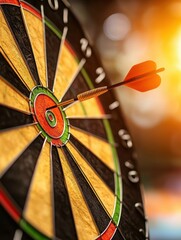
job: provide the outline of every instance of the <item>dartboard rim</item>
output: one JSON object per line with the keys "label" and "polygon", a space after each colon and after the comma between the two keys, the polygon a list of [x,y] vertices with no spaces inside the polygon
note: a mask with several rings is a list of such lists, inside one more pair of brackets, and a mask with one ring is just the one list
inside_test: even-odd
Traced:
{"label": "dartboard rim", "polygon": [[[115,189],[117,189],[115,194],[116,198],[116,200],[115,209],[118,204],[119,206],[119,213],[117,218],[117,222],[115,221],[113,222],[115,223],[110,226],[110,228],[114,228],[113,232],[114,232],[112,236],[114,236],[114,234],[120,222],[122,210],[122,198],[123,194],[122,189],[121,169],[118,157],[118,151],[114,145],[115,142],[114,137],[114,132],[111,127],[108,119],[102,119],[105,129],[107,133],[107,137],[112,149],[114,161],[115,161],[115,168],[116,172],[115,177]],[[2,196],[7,203],[9,202],[9,207],[8,205],[7,210],[12,213],[11,214],[12,218],[17,222],[19,222],[20,227],[31,236],[38,239],[38,237],[42,237],[42,239],[50,239],[31,225],[30,223],[22,218],[20,218],[20,213],[16,207],[16,203],[12,204],[11,203],[11,198],[3,187],[2,188]],[[93,84],[89,77],[88,72],[87,74],[86,69],[82,68],[81,73],[90,89],[94,88]],[[30,11],[39,18],[40,18],[40,14],[39,14],[38,10],[34,9],[36,8],[25,2],[23,2],[23,6],[26,10]],[[47,20],[48,22],[47,26],[51,28],[51,30],[54,29],[54,33],[60,35],[61,37],[61,33],[59,29],[56,28],[52,22]],[[105,99],[105,103],[104,104],[102,100],[96,99],[97,103],[97,104],[104,114],[104,106],[107,104]],[[65,44],[66,46],[75,58],[76,58],[76,54],[72,48],[70,43],[66,39]],[[114,215],[118,213],[114,209],[114,214],[112,214],[112,220],[114,220]],[[11,0],[7,1],[12,5]],[[113,99],[115,99],[112,93],[111,94]]]}

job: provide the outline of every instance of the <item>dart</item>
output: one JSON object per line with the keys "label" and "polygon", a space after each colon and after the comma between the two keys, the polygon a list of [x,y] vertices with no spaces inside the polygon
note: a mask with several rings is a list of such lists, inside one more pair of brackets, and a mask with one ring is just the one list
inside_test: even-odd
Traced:
{"label": "dart", "polygon": [[[141,92],[147,91],[157,87],[160,83],[159,73],[163,68],[158,69],[153,61],[149,61],[135,65],[131,65],[126,74],[113,84],[109,82],[93,47],[82,30],[81,25],[72,12],[73,8],[68,5],[67,0],[30,1],[6,0],[0,0],[0,150],[1,154],[0,165],[0,239],[22,240],[27,239],[36,240],[73,239],[80,240],[84,239],[89,240],[95,239],[99,240],[124,239],[128,240],[145,238],[149,240],[147,221],[140,221],[140,216],[145,219],[144,206],[141,196],[139,172],[136,167],[136,150],[133,145],[131,136],[124,120],[124,111],[115,109],[120,105],[119,99],[111,93],[112,89],[121,90],[122,85]],[[131,218],[125,213],[125,208],[131,210]],[[96,1],[94,14],[96,14]]]}
{"label": "dart", "polygon": [[141,92],[145,92],[156,88],[160,85],[161,79],[159,75],[157,73],[164,71],[164,68],[162,68],[156,69],[156,62],[150,60],[134,65],[130,70],[123,81],[119,82],[119,83],[108,86],[105,86],[89,90],[85,92],[78,94],[76,98],[70,99],[66,101],[61,102],[57,104],[46,109],[49,110],[59,106],[63,106],[69,104],[70,104],[78,100],[83,101],[87,100],[91,98],[97,97],[107,92],[112,89],[116,88],[123,85]]}

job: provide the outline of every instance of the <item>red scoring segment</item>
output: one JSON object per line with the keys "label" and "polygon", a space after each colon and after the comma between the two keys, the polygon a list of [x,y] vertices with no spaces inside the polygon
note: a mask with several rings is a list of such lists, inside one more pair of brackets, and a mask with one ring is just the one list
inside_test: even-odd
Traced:
{"label": "red scoring segment", "polygon": [[98,240],[109,240],[114,236],[116,229],[117,229],[115,225],[111,222],[110,224],[104,232],[99,238],[96,239]]}
{"label": "red scoring segment", "polygon": [[64,122],[63,117],[59,108],[57,108],[47,111],[46,109],[51,106],[56,104],[53,100],[53,99],[48,96],[44,94],[38,94],[36,98],[34,104],[34,108],[32,109],[35,114],[34,117],[35,119],[49,136],[55,139],[59,139],[63,133],[64,129]]}
{"label": "red scoring segment", "polygon": [[0,0],[0,3],[3,4],[3,3],[6,4],[13,4],[19,6],[19,1],[17,0]]}
{"label": "red scoring segment", "polygon": [[3,190],[1,186],[0,187],[0,205],[1,203],[4,207],[16,222],[19,222],[20,220],[20,213],[17,209],[9,199],[6,195],[6,194]]}
{"label": "red scoring segment", "polygon": [[20,2],[17,0],[0,0],[0,4],[12,4],[16,6],[21,6],[25,9],[29,11],[35,15],[39,18],[41,19],[41,15],[36,9],[32,8],[29,4],[24,2]]}

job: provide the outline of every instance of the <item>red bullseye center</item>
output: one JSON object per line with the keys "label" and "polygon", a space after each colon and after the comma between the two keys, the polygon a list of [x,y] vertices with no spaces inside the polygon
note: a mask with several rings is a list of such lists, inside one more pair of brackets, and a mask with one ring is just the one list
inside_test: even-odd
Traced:
{"label": "red bullseye center", "polygon": [[58,107],[50,110],[48,110],[46,109],[52,106],[57,104],[56,103],[51,97],[46,95],[47,94],[38,94],[34,102],[34,109],[35,117],[37,121],[44,130],[50,137],[55,138],[60,138],[63,133],[64,129],[64,122],[62,114],[59,108]]}

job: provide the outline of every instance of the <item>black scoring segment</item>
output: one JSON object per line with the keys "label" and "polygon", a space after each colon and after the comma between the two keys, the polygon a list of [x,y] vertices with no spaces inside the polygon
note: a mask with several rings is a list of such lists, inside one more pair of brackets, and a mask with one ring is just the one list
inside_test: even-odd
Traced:
{"label": "black scoring segment", "polygon": [[2,5],[3,12],[5,16],[11,30],[21,52],[33,77],[36,84],[40,85],[40,80],[39,78],[37,69],[31,45],[26,29],[22,15],[20,8],[21,7],[10,5]]}
{"label": "black scoring segment", "polygon": [[[26,201],[27,195],[30,185],[32,177],[34,173],[36,164],[42,148],[44,142],[43,138],[39,135],[23,152],[15,161],[11,167],[5,172],[1,179],[1,183],[5,186],[6,186],[6,189],[11,196],[13,196],[14,199],[20,208],[23,209]],[[15,145],[16,143],[16,138],[15,140]]]}
{"label": "black scoring segment", "polygon": [[107,140],[107,136],[105,130],[105,128],[101,119],[96,119],[87,118],[83,119],[69,119],[70,125],[73,127],[80,129],[89,133],[96,136],[104,139]]}
{"label": "black scoring segment", "polygon": [[75,160],[65,145],[63,148],[62,148],[68,162],[74,175],[77,182],[81,190],[84,197],[89,208],[95,222],[100,232],[103,232],[108,225],[110,221],[110,218],[103,207],[100,201],[97,197],[92,189],[92,188],[87,181],[85,177],[79,168]]}
{"label": "black scoring segment", "polygon": [[0,131],[3,130],[24,125],[32,124],[34,122],[33,118],[31,114],[27,114],[11,108],[3,105],[0,105]]}
{"label": "black scoring segment", "polygon": [[96,156],[77,139],[72,135],[70,137],[70,141],[71,143],[83,157],[90,165],[94,170],[100,177],[104,182],[111,190],[114,194],[115,190],[114,176],[114,172],[109,168]]}
{"label": "black scoring segment", "polygon": [[54,205],[55,225],[55,236],[61,239],[78,239],[77,236],[71,207],[67,189],[66,187],[65,178],[62,168],[61,161],[58,154],[57,149],[56,147],[52,147],[52,163],[53,181],[54,201]]}
{"label": "black scoring segment", "polygon": [[29,97],[30,92],[17,75],[7,61],[1,52],[0,53],[0,75],[6,82],[12,86],[22,94],[27,97]]}
{"label": "black scoring segment", "polygon": [[1,218],[0,227],[0,235],[2,240],[10,240],[17,239],[18,234],[20,237],[21,235],[21,240],[33,240],[32,238],[28,236],[25,232],[22,231],[18,225],[8,214],[0,204],[0,220]]}

